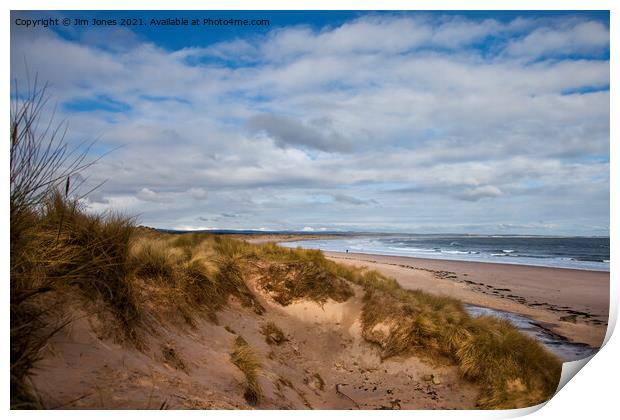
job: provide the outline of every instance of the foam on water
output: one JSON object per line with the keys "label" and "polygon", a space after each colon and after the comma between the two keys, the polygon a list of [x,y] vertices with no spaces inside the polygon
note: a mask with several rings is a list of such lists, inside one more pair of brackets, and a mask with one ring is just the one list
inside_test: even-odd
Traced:
{"label": "foam on water", "polygon": [[477,237],[463,237],[456,240],[451,237],[410,235],[387,237],[357,237],[333,239],[318,239],[280,243],[284,246],[317,249],[328,251],[368,253],[372,254],[466,261],[502,263],[588,270],[609,271],[609,238],[556,238],[534,237],[499,237],[495,236]]}

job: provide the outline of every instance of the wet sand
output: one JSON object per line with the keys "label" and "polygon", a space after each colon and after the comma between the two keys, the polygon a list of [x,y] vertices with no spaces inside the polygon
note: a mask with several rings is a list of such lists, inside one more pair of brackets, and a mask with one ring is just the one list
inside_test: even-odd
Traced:
{"label": "wet sand", "polygon": [[571,341],[598,347],[602,344],[607,328],[609,305],[609,288],[610,272],[602,272],[505,264],[456,261],[352,253],[324,252],[327,257],[340,263],[377,270],[397,280],[402,287],[450,296],[470,304],[521,314],[532,318],[541,326]]}

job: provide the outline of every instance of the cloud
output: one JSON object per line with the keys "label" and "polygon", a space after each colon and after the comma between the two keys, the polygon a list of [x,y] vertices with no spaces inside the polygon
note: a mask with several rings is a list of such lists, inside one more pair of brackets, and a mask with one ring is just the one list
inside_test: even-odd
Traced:
{"label": "cloud", "polygon": [[207,192],[201,188],[191,188],[186,191],[177,191],[157,192],[145,187],[138,191],[136,198],[143,201],[161,203],[171,202],[177,200],[197,200],[202,201],[207,198]]}
{"label": "cloud", "polygon": [[522,38],[518,40],[510,42],[506,49],[507,53],[513,55],[538,56],[549,55],[554,56],[580,53],[597,52],[601,52],[609,46],[610,38],[609,28],[601,23],[591,22],[574,22],[574,25],[567,26],[563,26],[559,28],[551,27],[544,27],[536,29]]}
{"label": "cloud", "polygon": [[535,222],[537,223],[518,224],[510,223],[506,223],[498,224],[497,228],[501,230],[507,230],[511,231],[518,230],[541,230],[539,229],[548,230],[552,230],[558,228],[558,225],[553,223]]}
{"label": "cloud", "polygon": [[467,201],[477,201],[484,198],[492,198],[499,197],[503,194],[501,190],[494,186],[490,185],[486,185],[473,188],[468,188],[454,196],[460,199]]}
{"label": "cloud", "polygon": [[209,230],[213,230],[214,228],[209,226],[203,225],[192,225],[180,224],[182,225],[177,225],[171,228],[172,230],[185,231],[196,231]]}
{"label": "cloud", "polygon": [[251,117],[247,122],[247,126],[250,131],[257,134],[262,133],[274,141],[277,146],[285,148],[299,146],[315,149],[328,152],[342,152],[351,151],[351,145],[349,141],[334,131],[330,120],[325,118],[312,121],[307,125],[294,118],[285,116],[263,114]]}
{"label": "cloud", "polygon": [[200,188],[190,188],[187,192],[187,193],[192,199],[197,200],[204,200],[208,198],[207,193],[204,189]]}
{"label": "cloud", "polygon": [[[557,232],[609,225],[609,25],[586,15],[481,19],[435,13],[368,13],[343,22],[314,25],[279,26],[263,35],[231,35],[216,44],[192,45],[174,50],[159,44],[159,40],[125,30],[109,33],[117,41],[128,39],[122,48],[106,48],[105,32],[58,34],[53,31],[11,30],[11,76],[24,82],[27,68],[39,72],[39,80],[49,80],[58,118],[69,121],[68,141],[74,145],[85,139],[99,138],[94,154],[110,152],[87,174],[92,185],[108,180],[87,202],[93,210],[119,210],[140,215],[142,223],[160,227],[199,226],[200,221],[214,227],[281,229],[311,227],[402,230],[461,229],[478,226],[525,225],[539,219],[556,225]],[[310,204],[307,197],[322,197]]]}
{"label": "cloud", "polygon": [[136,195],[137,198],[143,201],[156,202],[164,202],[169,201],[168,199],[148,188],[142,188]]}
{"label": "cloud", "polygon": [[377,200],[371,199],[367,200],[354,197],[340,193],[332,194],[333,200],[339,203],[357,205],[361,205],[378,204]]}
{"label": "cloud", "polygon": [[244,40],[238,39],[221,42],[207,48],[187,50],[187,54],[199,56],[210,56],[239,61],[266,61],[279,63],[294,60],[301,60],[307,56],[353,56],[359,54],[380,54],[385,56],[410,52],[419,49],[439,48],[444,49],[457,49],[480,41],[488,37],[512,32],[520,26],[524,26],[524,22],[517,21],[504,24],[494,19],[470,20],[460,16],[445,16],[434,17],[429,14],[404,16],[396,14],[375,14],[366,15],[349,21],[333,28],[315,28],[305,25],[275,29],[262,39]]}

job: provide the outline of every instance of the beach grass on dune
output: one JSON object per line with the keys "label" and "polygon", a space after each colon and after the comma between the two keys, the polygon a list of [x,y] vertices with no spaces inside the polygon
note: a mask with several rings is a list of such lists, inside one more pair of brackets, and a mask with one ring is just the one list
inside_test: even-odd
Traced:
{"label": "beach grass on dune", "polygon": [[254,406],[258,404],[262,396],[262,392],[258,380],[258,375],[262,367],[262,366],[254,350],[242,336],[237,336],[234,343],[234,348],[231,354],[231,362],[240,369],[246,378],[244,397],[249,404]]}
{"label": "beach grass on dune", "polygon": [[273,322],[268,322],[263,324],[260,331],[265,336],[265,341],[269,344],[274,344],[278,345],[282,343],[287,340],[286,336],[282,330]]}
{"label": "beach grass on dune", "polygon": [[148,290],[147,295],[156,297],[156,304],[160,312],[167,312],[166,319],[171,319],[180,314],[188,324],[193,325],[197,316],[206,315],[214,322],[217,318],[216,312],[227,304],[229,297],[234,296],[246,307],[251,307],[257,314],[265,311],[247,287],[245,262],[240,254],[221,248],[222,241],[218,238],[210,235],[159,235],[150,233],[136,235],[130,253],[134,276],[134,280],[143,285],[143,290]]}
{"label": "beach grass on dune", "polygon": [[557,357],[545,349],[535,340],[523,334],[507,321],[489,317],[471,318],[458,300],[445,297],[438,297],[415,290],[404,290],[390,280],[373,273],[369,278],[361,278],[366,290],[363,317],[363,334],[366,339],[379,345],[383,358],[414,353],[440,360],[445,358],[457,365],[463,376],[479,384],[482,390],[479,400],[480,408],[511,408],[535,405],[545,401],[553,395],[558,384],[561,371],[561,363]]}
{"label": "beach grass on dune", "polygon": [[117,321],[120,330],[126,338],[139,343],[138,325],[141,314],[132,282],[128,281],[127,262],[130,237],[133,231],[131,220],[117,215],[98,216],[85,214],[77,202],[63,198],[59,192],[52,192],[42,201],[39,207],[29,211],[29,223],[12,226],[12,233],[19,236],[19,240],[11,243],[11,400],[13,406],[21,406],[20,400],[33,400],[26,395],[24,383],[47,340],[65,324],[58,297],[69,295],[89,301],[101,302]]}
{"label": "beach grass on dune", "polygon": [[[552,397],[559,378],[561,363],[534,340],[523,335],[507,322],[488,317],[470,318],[459,301],[422,292],[402,289],[397,282],[374,271],[349,268],[326,259],[320,251],[282,248],[272,244],[255,245],[236,239],[205,234],[176,235],[155,233],[134,227],[129,219],[114,215],[102,216],[87,214],[76,204],[54,193],[38,213],[33,213],[30,228],[21,234],[20,249],[12,249],[12,302],[28,291],[43,289],[72,294],[105,305],[117,320],[124,339],[138,345],[145,328],[144,314],[150,304],[162,313],[175,314],[191,326],[201,314],[215,321],[217,311],[226,305],[231,295],[260,314],[263,310],[246,284],[248,276],[257,276],[258,284],[283,306],[304,298],[324,304],[328,299],[341,303],[354,295],[350,284],[361,286],[365,290],[362,318],[363,338],[377,345],[383,358],[416,354],[439,362],[457,365],[464,377],[480,385],[479,406],[485,408],[509,408],[533,405]],[[252,350],[238,339],[231,360],[246,374],[247,386],[244,392],[249,403],[258,403],[261,394],[255,378],[259,365]],[[19,378],[18,364],[12,357],[12,372],[15,376],[15,394],[34,361],[40,344],[31,346],[29,360]],[[27,338],[34,343],[34,337],[44,338],[42,330],[29,333]],[[27,307],[12,305],[12,321],[17,315],[17,309]],[[12,327],[12,337],[16,343],[29,341],[14,336]],[[36,248],[45,252],[31,252]],[[28,353],[15,348],[15,352]]]}
{"label": "beach grass on dune", "polygon": [[275,300],[284,305],[303,297],[319,296],[318,302],[326,295],[325,290],[331,290],[333,301],[345,301],[351,291],[342,291],[337,280],[345,280],[363,287],[365,291],[362,319],[364,339],[378,345],[383,358],[416,354],[439,362],[457,365],[462,375],[480,385],[481,393],[478,401],[480,408],[512,408],[536,405],[549,399],[556,390],[561,371],[561,361],[533,339],[522,334],[509,322],[491,317],[471,318],[460,301],[447,297],[432,295],[419,290],[405,290],[394,280],[386,277],[375,271],[346,267],[326,259],[320,251],[282,248],[273,244],[259,245],[239,244],[249,258],[255,258],[274,265],[293,263],[296,269],[320,274],[325,281],[317,284],[318,291],[296,291],[314,287],[314,283],[306,284],[303,276],[295,276],[295,270],[291,270],[284,281],[279,280],[280,273],[276,272],[275,278],[269,278],[273,270],[263,268],[262,281],[266,290],[277,286]]}
{"label": "beach grass on dune", "polygon": [[274,263],[269,265],[261,276],[259,282],[275,301],[283,305],[287,305],[297,300],[304,298],[320,303],[324,303],[329,299],[339,302],[345,301],[353,295],[351,288],[344,280],[321,268],[320,265],[301,262],[288,262],[286,263]]}

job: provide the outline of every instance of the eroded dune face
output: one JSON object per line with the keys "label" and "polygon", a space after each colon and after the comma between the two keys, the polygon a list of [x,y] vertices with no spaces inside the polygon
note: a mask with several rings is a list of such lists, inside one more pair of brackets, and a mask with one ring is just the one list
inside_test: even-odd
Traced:
{"label": "eroded dune face", "polygon": [[320,251],[288,250],[272,244],[254,245],[238,240],[210,235],[170,235],[147,231],[134,232],[123,256],[124,271],[107,279],[106,289],[116,294],[86,293],[71,284],[49,296],[62,309],[57,316],[71,321],[48,340],[33,369],[32,388],[45,408],[101,408],[132,409],[162,408],[363,409],[436,409],[511,408],[535,405],[551,397],[559,379],[560,361],[509,323],[489,317],[471,318],[458,299],[402,288],[396,280],[366,268],[349,268],[327,260]]}
{"label": "eroded dune face", "polygon": [[[274,409],[351,409],[401,408],[405,409],[474,408],[479,391],[476,386],[460,378],[456,368],[434,366],[414,356],[382,360],[378,348],[362,338],[361,318],[363,290],[357,286],[353,287],[355,295],[344,302],[328,301],[322,304],[306,300],[298,300],[285,307],[277,303],[253,281],[248,281],[250,288],[265,309],[261,316],[232,297],[228,307],[217,314],[218,325],[203,319],[192,328],[160,322],[149,335],[142,351],[104,336],[105,325],[85,312],[81,318],[51,340],[32,380],[47,407],[54,408],[154,409],[158,408],[237,409],[251,408]],[[246,340],[261,366],[257,379],[261,394],[258,401],[247,401],[245,394],[247,382],[243,372],[230,360],[238,336]],[[270,341],[263,327],[273,323],[283,334],[283,339]]]}

